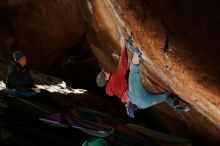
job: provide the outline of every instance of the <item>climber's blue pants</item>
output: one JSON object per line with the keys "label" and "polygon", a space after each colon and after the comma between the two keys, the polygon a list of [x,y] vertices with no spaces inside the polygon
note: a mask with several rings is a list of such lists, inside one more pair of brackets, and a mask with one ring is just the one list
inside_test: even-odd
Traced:
{"label": "climber's blue pants", "polygon": [[151,93],[144,89],[144,88],[141,81],[139,71],[139,64],[133,64],[131,60],[130,66],[129,83],[128,97],[130,102],[136,105],[138,108],[143,109],[150,107],[157,104],[161,103],[165,101],[166,102],[170,105],[172,106],[174,102],[174,99],[169,96],[170,94],[169,92],[157,93]]}

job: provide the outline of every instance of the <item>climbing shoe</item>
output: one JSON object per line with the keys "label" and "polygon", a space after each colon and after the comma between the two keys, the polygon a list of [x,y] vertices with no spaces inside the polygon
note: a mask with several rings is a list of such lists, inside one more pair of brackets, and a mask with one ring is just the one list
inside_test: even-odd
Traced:
{"label": "climbing shoe", "polygon": [[192,105],[185,105],[187,106],[179,107],[174,107],[174,110],[179,113],[187,112],[191,110],[193,107]]}
{"label": "climbing shoe", "polygon": [[173,106],[179,106],[180,104],[180,100],[176,98],[174,98]]}
{"label": "climbing shoe", "polygon": [[130,102],[129,102],[125,105],[128,117],[132,118],[136,118],[135,117],[134,111],[138,109],[138,107],[134,104],[133,104]]}
{"label": "climbing shoe", "polygon": [[184,112],[187,112],[189,111],[194,107],[190,105],[185,105],[187,106],[183,107]]}
{"label": "climbing shoe", "polygon": [[142,53],[139,48],[133,45],[134,43],[133,38],[132,40],[132,36],[129,36],[128,39],[128,47],[130,51],[134,53],[134,52],[138,53],[138,56],[141,57],[142,55]]}

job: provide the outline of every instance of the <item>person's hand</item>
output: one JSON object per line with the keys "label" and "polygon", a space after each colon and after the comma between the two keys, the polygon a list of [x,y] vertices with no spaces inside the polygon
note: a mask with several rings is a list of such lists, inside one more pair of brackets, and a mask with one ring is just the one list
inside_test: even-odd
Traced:
{"label": "person's hand", "polygon": [[125,48],[126,43],[124,35],[125,34],[121,34],[120,37],[120,44],[121,48]]}
{"label": "person's hand", "polygon": [[126,29],[126,31],[129,37],[130,35],[132,37],[133,33],[132,35],[132,32]]}
{"label": "person's hand", "polygon": [[126,32],[125,28],[119,28],[119,33],[120,37],[119,35],[120,39],[120,46],[121,48],[125,48],[126,46],[126,40],[125,40],[127,32]]}
{"label": "person's hand", "polygon": [[38,88],[33,88],[33,89],[36,93],[40,93],[40,89]]}

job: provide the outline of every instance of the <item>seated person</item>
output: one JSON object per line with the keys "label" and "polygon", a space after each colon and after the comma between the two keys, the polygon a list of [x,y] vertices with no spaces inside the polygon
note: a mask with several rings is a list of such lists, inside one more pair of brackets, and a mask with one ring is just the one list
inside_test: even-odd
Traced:
{"label": "seated person", "polygon": [[33,79],[32,79],[30,74],[30,70],[27,65],[27,59],[25,55],[25,54],[20,51],[17,51],[13,53],[14,62],[10,65],[7,75],[6,80],[6,88],[5,95],[7,96],[19,98],[25,98],[33,101],[34,100],[39,100],[43,101],[43,102],[51,105],[55,108],[58,109],[67,110],[71,107],[70,106],[62,105],[62,103],[60,103],[52,98],[50,92],[46,90],[42,90],[38,88],[34,85]]}
{"label": "seated person", "polygon": [[121,40],[121,54],[120,61],[118,67],[115,72],[111,73],[107,72],[103,69],[102,70],[97,77],[97,83],[99,87],[102,87],[106,85],[106,92],[109,96],[113,96],[114,95],[121,99],[121,100],[126,106],[128,116],[134,118],[134,113],[135,109],[139,108],[140,109],[144,109],[163,102],[167,102],[170,106],[174,108],[175,111],[180,112],[186,112],[190,110],[192,106],[188,105],[187,105],[183,107],[179,106],[179,101],[180,100],[175,97],[174,99],[172,94],[168,92],[158,93],[150,93],[149,91],[145,90],[143,86],[140,78],[139,69],[139,58],[141,58],[142,54],[138,48],[133,45],[133,41],[131,37],[128,38],[128,47],[133,53],[133,57],[130,66],[129,78],[127,80],[126,75],[128,72],[128,59],[125,44],[124,38],[122,35]]}
{"label": "seated person", "polygon": [[30,97],[35,96],[38,92],[39,94],[40,90],[36,88],[30,74],[30,70],[27,65],[27,59],[25,55],[25,54],[20,51],[17,51],[13,53],[13,57],[14,61],[13,62],[10,66],[7,74],[6,81],[6,91],[7,95],[17,97],[23,96],[26,97]]}

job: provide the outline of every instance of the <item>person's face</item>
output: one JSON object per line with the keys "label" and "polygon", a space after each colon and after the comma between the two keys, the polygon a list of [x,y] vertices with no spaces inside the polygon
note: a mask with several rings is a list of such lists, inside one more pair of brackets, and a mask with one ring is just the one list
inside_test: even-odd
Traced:
{"label": "person's face", "polygon": [[26,56],[22,56],[24,57],[21,57],[18,61],[19,64],[23,66],[26,65],[27,65],[27,60]]}

